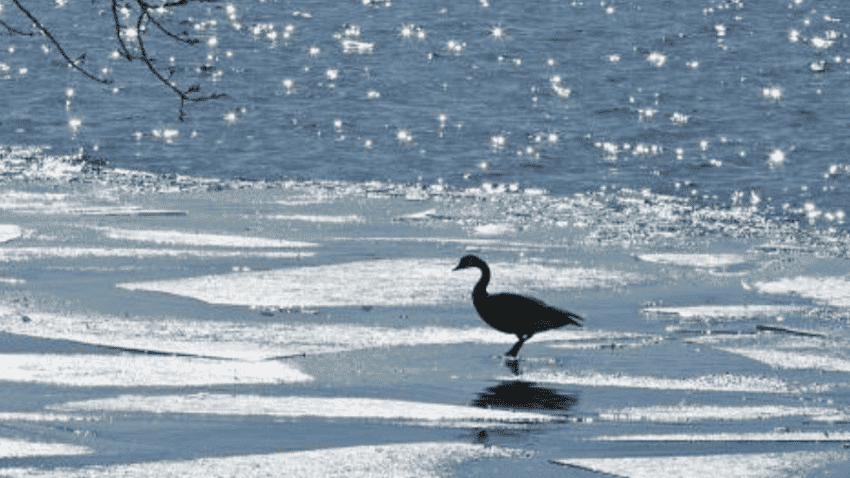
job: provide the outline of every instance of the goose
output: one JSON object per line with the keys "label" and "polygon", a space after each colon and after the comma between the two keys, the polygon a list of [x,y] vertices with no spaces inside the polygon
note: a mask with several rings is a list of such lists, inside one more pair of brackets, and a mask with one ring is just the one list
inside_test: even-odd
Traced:
{"label": "goose", "polygon": [[502,332],[514,334],[518,337],[518,341],[505,355],[509,357],[515,357],[524,343],[536,333],[572,324],[581,327],[579,321],[584,320],[576,314],[550,306],[538,299],[521,295],[509,293],[503,293],[491,295],[486,291],[490,278],[490,270],[486,263],[476,255],[465,255],[454,270],[479,267],[482,274],[472,293],[473,304],[480,317],[490,326]]}

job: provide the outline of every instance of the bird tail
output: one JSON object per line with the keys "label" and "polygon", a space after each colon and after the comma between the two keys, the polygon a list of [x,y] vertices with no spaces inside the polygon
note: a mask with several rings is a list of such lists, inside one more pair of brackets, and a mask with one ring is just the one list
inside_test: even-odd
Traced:
{"label": "bird tail", "polygon": [[569,323],[573,324],[579,327],[582,327],[582,324],[580,322],[584,320],[583,318],[577,315],[572,313],[568,313],[570,321]]}

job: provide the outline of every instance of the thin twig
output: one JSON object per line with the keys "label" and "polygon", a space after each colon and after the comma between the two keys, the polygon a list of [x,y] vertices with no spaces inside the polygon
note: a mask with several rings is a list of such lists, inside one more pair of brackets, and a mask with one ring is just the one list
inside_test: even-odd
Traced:
{"label": "thin twig", "polygon": [[56,47],[60,53],[67,61],[68,65],[76,69],[91,79],[104,84],[111,84],[113,80],[107,79],[102,79],[95,76],[80,67],[68,56],[59,43],[39,21],[27,10],[20,4],[19,0],[12,0],[16,5],[31,21],[35,25],[47,36]]}
{"label": "thin twig", "polygon": [[[156,69],[153,58],[148,55],[143,40],[146,24],[151,23],[170,38],[190,45],[200,43],[199,39],[185,38],[171,32],[150,15],[150,9],[154,8],[173,7],[185,5],[191,1],[208,2],[214,2],[218,0],[181,0],[164,3],[155,7],[149,4],[144,0],[135,0],[140,9],[136,24],[135,38],[138,43],[140,54],[136,55],[132,54],[122,36],[122,26],[118,11],[119,5],[117,0],[112,0],[111,4],[115,29],[115,35],[124,58],[130,61],[137,59],[142,60],[150,71],[156,78],[180,97],[180,110],[179,119],[183,122],[185,102],[198,102],[222,98],[226,94],[216,93],[204,96],[189,96],[198,93],[200,88],[194,85],[183,91]],[[110,84],[113,80],[97,78],[78,65],[79,61],[84,55],[75,61],[71,59],[58,42],[46,28],[27,10],[23,7],[19,0],[12,0],[15,4],[46,37],[52,42],[68,64],[82,73],[89,78],[104,84]],[[18,31],[0,20],[0,25],[4,26],[13,33],[32,36],[34,34]]]}
{"label": "thin twig", "polygon": [[143,27],[143,23],[148,14],[144,8],[139,15],[136,24],[136,39],[139,45],[140,53],[141,51],[140,59],[147,65],[149,70],[162,82],[176,93],[182,96],[183,94],[178,88],[173,85],[157,71],[152,62],[145,49],[144,42],[142,38]]}
{"label": "thin twig", "polygon": [[[180,0],[173,2],[168,2],[158,5],[155,7],[147,3],[142,0],[136,0],[142,3],[144,3],[147,8],[171,7],[178,6],[182,6],[188,4],[191,0]],[[203,3],[217,3],[219,0],[195,0],[196,2]]]}
{"label": "thin twig", "polygon": [[6,28],[12,33],[13,33],[26,36],[33,36],[33,32],[24,32],[16,29],[12,27],[6,23],[1,20],[0,21],[0,25],[4,26]]}
{"label": "thin twig", "polygon": [[192,45],[201,42],[197,39],[187,38],[183,38],[171,32],[161,25],[161,24],[148,14],[148,20],[160,29],[164,33],[168,36],[174,39],[184,43]]}
{"label": "thin twig", "polygon": [[124,56],[128,61],[132,61],[133,57],[132,56],[127,48],[125,43],[121,37],[121,28],[117,10],[117,0],[112,0],[112,9],[114,22],[115,26],[116,33],[116,38],[120,46]]}
{"label": "thin twig", "polygon": [[144,23],[151,19],[146,6],[142,6],[144,2],[140,2],[140,6],[142,10],[137,20],[136,27],[136,38],[141,53],[140,58],[147,66],[151,73],[159,79],[165,85],[179,95],[181,102],[179,119],[183,122],[184,112],[184,103],[187,101],[194,102],[198,102],[221,98],[227,95],[216,93],[202,97],[190,97],[187,93],[195,91],[192,87],[186,92],[182,91],[165,78],[154,66],[151,59],[147,54],[142,37],[142,33],[144,30]]}

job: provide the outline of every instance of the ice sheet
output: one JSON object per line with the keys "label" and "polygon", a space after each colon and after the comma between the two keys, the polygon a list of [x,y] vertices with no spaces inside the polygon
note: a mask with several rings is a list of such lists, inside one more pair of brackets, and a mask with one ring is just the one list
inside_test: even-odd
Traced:
{"label": "ice sheet", "polygon": [[567,385],[577,385],[595,387],[614,387],[668,390],[688,390],[730,392],[778,393],[826,390],[830,387],[826,385],[799,386],[778,378],[742,375],[727,373],[686,378],[645,376],[596,372],[574,373],[558,371],[543,371],[522,374],[518,377],[502,376],[503,381],[515,378],[526,381]]}
{"label": "ice sheet", "polygon": [[261,383],[290,383],[312,381],[311,377],[292,365],[278,361],[252,362],[138,354],[106,355],[91,354],[86,355],[34,354],[0,354],[0,381],[53,384],[71,386],[194,386],[218,384]]}
{"label": "ice sheet", "polygon": [[333,223],[338,224],[364,222],[364,220],[361,216],[353,215],[318,215],[296,214],[278,214],[265,216],[266,218],[271,220],[292,221],[297,221],[319,223]]}
{"label": "ice sheet", "polygon": [[[41,338],[74,341],[119,348],[176,354],[188,354],[210,357],[256,360],[305,354],[337,353],[371,348],[466,343],[513,344],[516,338],[487,327],[456,328],[452,327],[424,326],[397,328],[344,323],[338,324],[290,324],[282,322],[264,323],[180,320],[143,317],[136,319],[107,315],[70,315],[47,313],[27,312],[26,319],[12,308],[0,306],[0,331]],[[559,329],[536,334],[530,342],[560,341],[560,344],[596,340],[643,337],[642,335],[599,330]],[[479,323],[473,316],[470,322]]]}
{"label": "ice sheet", "polygon": [[748,257],[737,254],[700,254],[696,253],[692,254],[669,254],[660,253],[656,254],[642,254],[638,255],[638,259],[648,262],[702,268],[710,268],[721,267],[744,263],[748,261]]}
{"label": "ice sheet", "polygon": [[[248,273],[213,275],[183,279],[117,284],[121,288],[133,291],[156,291],[190,297],[214,304],[246,305],[288,307],[395,306],[418,306],[433,305],[467,300],[480,275],[477,270],[452,272],[456,262],[442,259],[393,259],[355,262],[332,265],[303,267]],[[492,293],[508,290],[521,293],[536,288],[562,290],[583,288],[612,287],[641,279],[639,275],[623,272],[581,268],[559,268],[533,264],[511,264],[497,263],[492,265],[493,281],[489,289]],[[551,305],[563,305],[556,300]]]}
{"label": "ice sheet", "polygon": [[850,432],[838,431],[786,431],[752,432],[699,433],[636,434],[632,435],[602,436],[593,437],[593,441],[647,441],[668,442],[672,441],[683,442],[726,441],[759,442],[842,442],[850,440]]}
{"label": "ice sheet", "polygon": [[709,405],[675,405],[669,406],[629,407],[619,409],[599,410],[598,415],[599,420],[628,422],[639,421],[645,421],[661,423],[680,423],[698,421],[721,420],[752,420],[796,416],[804,417],[810,420],[828,422],[841,421],[850,419],[850,415],[831,407],[796,407],[780,405],[731,406]]}
{"label": "ice sheet", "polygon": [[99,228],[105,236],[113,239],[146,242],[151,242],[159,244],[177,244],[195,246],[208,246],[246,248],[299,248],[318,247],[316,243],[267,238],[220,234],[198,233],[192,233],[168,230],[131,230],[107,227]]}
{"label": "ice sheet", "polygon": [[803,476],[812,470],[832,461],[847,460],[848,454],[840,452],[794,452],[790,453],[769,453],[645,457],[607,458],[581,458],[557,460],[556,463],[613,475],[634,478],[670,478],[677,477],[700,478],[716,478],[721,470],[723,478],[778,478]]}
{"label": "ice sheet", "polygon": [[49,413],[27,412],[0,412],[0,422],[18,421],[27,422],[78,422],[99,421],[102,417],[90,416],[85,416],[61,414]]}
{"label": "ice sheet", "polygon": [[456,442],[424,442],[419,443],[361,446],[281,453],[234,456],[219,458],[206,458],[184,461],[170,461],[97,466],[73,469],[10,468],[2,470],[6,476],[17,477],[109,478],[119,476],[125,478],[146,477],[169,478],[222,478],[229,477],[252,478],[279,476],[311,478],[315,477],[332,478],[431,478],[444,477],[451,468],[466,461],[499,458],[516,458],[521,456],[522,451],[502,447],[478,445]]}
{"label": "ice sheet", "polygon": [[842,358],[816,353],[806,353],[782,350],[774,348],[740,347],[719,347],[720,350],[739,355],[767,364],[775,368],[790,369],[811,369],[835,372],[850,372],[850,360]]}
{"label": "ice sheet", "polygon": [[514,225],[502,223],[495,223],[491,224],[484,224],[473,227],[473,232],[478,235],[489,236],[497,236],[517,232]]}
{"label": "ice sheet", "polygon": [[0,243],[7,242],[11,240],[16,238],[21,237],[22,233],[20,226],[16,225],[4,224],[0,224]]}
{"label": "ice sheet", "polygon": [[117,397],[65,403],[48,407],[53,410],[64,411],[85,411],[171,413],[225,415],[268,416],[278,418],[293,418],[310,417],[389,420],[403,423],[408,422],[424,421],[449,426],[456,422],[466,423],[476,422],[479,427],[502,424],[531,424],[564,421],[562,417],[538,413],[491,409],[458,405],[374,398],[303,396],[269,396],[210,394],[202,393],[190,395],[123,395]]}
{"label": "ice sheet", "polygon": [[775,281],[756,282],[752,285],[761,293],[796,295],[822,302],[835,307],[850,307],[850,282],[846,277],[824,276],[798,276],[794,278],[785,278]]}
{"label": "ice sheet", "polygon": [[9,277],[0,277],[0,283],[11,284],[25,284],[27,280],[15,278]]}
{"label": "ice sheet", "polygon": [[102,205],[88,204],[72,195],[56,193],[42,193],[19,191],[8,191],[0,193],[0,210],[6,210],[24,214],[77,215],[112,216],[185,216],[187,211],[179,210],[146,209],[139,206],[129,205]]}
{"label": "ice sheet", "polygon": [[654,314],[677,315],[684,319],[751,318],[765,316],[777,316],[795,313],[801,313],[810,309],[809,307],[789,305],[776,305],[765,304],[761,305],[712,305],[669,307],[647,307],[642,310],[646,313]]}
{"label": "ice sheet", "polygon": [[108,258],[123,257],[142,259],[150,258],[169,257],[177,258],[182,257],[221,258],[246,257],[289,258],[312,257],[316,253],[304,251],[295,252],[285,251],[250,251],[187,249],[141,248],[72,247],[9,247],[0,249],[0,262],[20,262],[47,259],[74,259],[90,257]]}
{"label": "ice sheet", "polygon": [[[0,437],[0,458],[18,458],[38,456],[64,456],[81,455],[93,453],[95,451],[88,447],[76,445],[56,443],[41,443]],[[3,469],[0,473],[6,473]]]}

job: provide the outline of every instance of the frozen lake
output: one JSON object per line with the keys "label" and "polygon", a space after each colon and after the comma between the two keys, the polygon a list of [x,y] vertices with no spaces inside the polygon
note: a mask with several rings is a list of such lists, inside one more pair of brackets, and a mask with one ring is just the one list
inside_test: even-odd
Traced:
{"label": "frozen lake", "polygon": [[[196,2],[145,9],[142,3],[0,1],[0,441],[0,476],[528,476],[737,477],[843,476],[850,472],[850,331],[850,242],[845,210],[850,202],[848,4],[841,0],[735,1],[498,1]],[[486,259],[494,275],[488,291],[527,294],[585,317],[584,326],[538,333],[523,346],[515,363],[502,357],[517,338],[489,328],[476,314],[470,296],[478,271],[451,271],[466,253]],[[177,92],[221,97],[181,105]]]}
{"label": "frozen lake", "polygon": [[[309,476],[510,476],[522,471],[555,476],[593,476],[595,471],[624,476],[701,476],[722,467],[730,476],[794,476],[847,471],[850,410],[847,318],[850,289],[841,255],[848,244],[843,236],[766,220],[755,207],[694,207],[676,197],[636,190],[557,197],[533,189],[428,187],[388,183],[296,182],[263,183],[162,177],[124,170],[89,171],[70,162],[63,178],[7,182],[0,201],[5,220],[0,257],[0,350],[4,391],[0,406],[3,472],[12,476],[182,476],[291,474]],[[585,316],[585,326],[538,333],[522,348],[515,368],[501,356],[516,339],[487,327],[473,310],[470,294],[479,272],[450,270],[470,251],[488,260],[494,276],[489,290],[527,293]]]}

